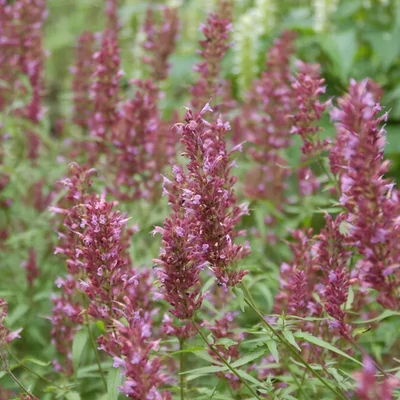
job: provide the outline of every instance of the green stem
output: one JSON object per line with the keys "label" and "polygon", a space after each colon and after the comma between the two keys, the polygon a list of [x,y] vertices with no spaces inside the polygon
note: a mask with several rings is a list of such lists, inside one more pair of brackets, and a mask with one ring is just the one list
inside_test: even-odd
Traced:
{"label": "green stem", "polygon": [[[90,340],[91,344],[95,357],[99,372],[100,372],[105,389],[106,393],[108,390],[104,372],[101,366],[101,364],[96,344],[93,334],[90,328],[90,325],[88,316],[86,312],[84,314],[84,323],[86,326]],[[87,311],[87,303],[85,295],[82,292],[82,300],[83,304]]]}
{"label": "green stem", "polygon": [[107,383],[106,381],[104,372],[101,366],[101,364],[99,356],[97,349],[96,343],[92,332],[89,325],[88,321],[86,321],[86,325],[91,343],[98,367],[99,371],[101,375],[105,390],[107,393]]}
{"label": "green stem", "polygon": [[12,372],[7,365],[6,370],[6,371],[16,383],[26,394],[32,398],[34,398],[34,396],[33,394],[29,392],[30,391],[23,386],[23,385],[18,379]]}
{"label": "green stem", "polygon": [[186,358],[184,353],[182,352],[184,348],[185,339],[181,338],[180,340],[179,338],[180,352],[180,394],[181,400],[185,400],[185,379],[184,375],[185,369],[185,364]]}
{"label": "green stem", "polygon": [[27,366],[21,361],[12,353],[9,350],[8,352],[17,363],[23,368],[40,379],[49,384],[61,390],[63,390],[63,388],[53,383],[53,382],[37,373]]}
{"label": "green stem", "polygon": [[211,351],[218,357],[220,361],[222,361],[225,365],[247,388],[255,398],[261,400],[259,396],[257,394],[251,387],[240,375],[224,358],[218,351],[215,347],[210,344],[196,323],[193,316],[192,321],[193,325]]}
{"label": "green stem", "polygon": [[320,154],[318,154],[318,158],[317,156],[318,162],[322,170],[326,175],[330,183],[334,185],[337,189],[338,187],[338,185],[336,180],[334,176],[332,179],[324,164]]}
{"label": "green stem", "polygon": [[[326,382],[318,372],[312,368],[310,366],[297,352],[287,340],[275,329],[265,320],[262,314],[254,304],[246,297],[243,298],[245,302],[259,317],[264,326],[277,337],[280,342],[285,345],[285,346],[296,360],[302,364],[303,364],[306,369],[313,375],[328,389],[344,400],[348,399],[339,391]],[[242,281],[241,285],[246,295],[250,297],[247,288]]]}
{"label": "green stem", "polygon": [[281,358],[286,368],[292,376],[294,381],[302,395],[305,400],[307,400],[307,396],[304,390],[302,385],[298,380],[295,374],[290,368],[284,357]]}

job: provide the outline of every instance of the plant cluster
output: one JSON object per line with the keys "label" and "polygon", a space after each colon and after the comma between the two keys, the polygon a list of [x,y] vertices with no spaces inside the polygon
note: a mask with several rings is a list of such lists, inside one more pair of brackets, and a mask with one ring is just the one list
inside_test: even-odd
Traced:
{"label": "plant cluster", "polygon": [[[235,30],[234,5],[230,0],[219,1],[200,26],[201,37],[191,85],[178,87],[186,93],[184,106],[170,111],[166,105],[174,54],[183,28],[182,10],[172,5],[147,10],[141,26],[140,61],[143,74],[128,76],[120,48],[125,32],[119,1],[107,0],[103,6],[104,27],[100,32],[84,31],[76,41],[75,57],[70,68],[69,110],[54,123],[51,112],[51,92],[46,85],[46,58],[44,25],[48,10],[43,0],[0,0],[0,265],[0,399],[86,399],[115,400],[125,397],[136,400],[211,399],[336,399],[383,400],[400,399],[400,195],[385,155],[387,113],[381,103],[383,89],[371,79],[350,80],[346,89],[329,98],[322,66],[297,59],[297,34],[291,30],[282,31],[267,50],[262,72],[257,76],[243,75],[240,96],[226,76],[231,72],[225,62],[240,30]],[[273,2],[259,2],[252,9],[277,10]]]}

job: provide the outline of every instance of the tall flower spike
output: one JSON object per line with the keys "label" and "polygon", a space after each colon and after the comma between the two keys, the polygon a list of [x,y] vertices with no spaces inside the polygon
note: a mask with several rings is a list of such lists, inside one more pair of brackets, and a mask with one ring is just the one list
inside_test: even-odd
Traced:
{"label": "tall flower spike", "polygon": [[88,169],[72,162],[69,167],[71,176],[61,182],[68,190],[65,200],[65,208],[57,207],[50,208],[51,211],[64,216],[64,230],[58,232],[60,243],[55,249],[55,254],[60,253],[66,257],[66,262],[68,274],[65,278],[58,277],[55,285],[62,290],[60,294],[52,298],[53,305],[52,312],[50,319],[52,326],[51,334],[53,343],[60,354],[64,356],[64,361],[62,365],[56,360],[53,362],[56,370],[62,370],[69,375],[73,373],[72,358],[72,342],[77,329],[83,321],[82,316],[82,308],[77,295],[79,289],[78,282],[81,276],[81,271],[82,267],[76,260],[79,241],[76,232],[81,223],[81,209],[80,204],[84,204],[90,197],[88,190],[92,183],[92,176],[96,171],[92,169]]}
{"label": "tall flower spike", "polygon": [[130,275],[127,267],[131,265],[130,259],[127,250],[129,246],[130,232],[123,230],[127,221],[119,212],[113,210],[114,203],[103,200],[105,199],[94,196],[81,206],[80,223],[75,232],[79,238],[74,254],[70,261],[85,271],[85,277],[81,282],[81,287],[91,301],[87,313],[97,319],[111,322],[116,316],[115,302],[121,299],[122,290],[126,281],[131,278],[134,285],[134,277]]}
{"label": "tall flower spike", "polygon": [[161,93],[151,80],[145,81],[134,81],[137,87],[133,98],[127,101],[122,105],[118,115],[118,121],[113,128],[113,143],[115,147],[115,151],[107,155],[109,163],[114,170],[116,176],[115,183],[109,190],[119,199],[124,200],[142,198],[152,201],[159,198],[161,186],[161,172],[170,161],[175,150],[170,140],[172,135],[170,133],[171,129],[162,123],[157,103]]}
{"label": "tall flower spike", "polygon": [[377,399],[384,400],[392,400],[394,395],[393,391],[400,386],[400,379],[393,376],[385,378],[380,382],[378,380],[375,367],[372,360],[366,355],[363,360],[363,370],[359,372],[354,373],[354,377],[357,383],[356,392],[358,400],[373,400]]}
{"label": "tall flower spike", "polygon": [[152,334],[151,327],[152,323],[150,314],[141,310],[136,310],[126,297],[124,303],[126,309],[124,313],[127,323],[123,324],[118,321],[114,321],[114,327],[108,336],[103,336],[100,340],[100,348],[106,352],[114,358],[114,368],[120,367],[125,379],[124,385],[120,389],[125,395],[131,399],[138,400],[150,399],[155,400],[171,400],[170,394],[159,392],[159,387],[167,380],[165,375],[161,372],[161,364],[159,358],[155,357],[151,358],[152,351],[156,351],[159,345],[159,341],[151,341]]}
{"label": "tall flower spike", "polygon": [[[194,223],[193,218],[185,218],[184,214],[180,210],[176,210],[177,206],[179,207],[179,201],[177,197],[178,202],[173,205],[173,211],[169,218],[165,219],[163,228],[156,228],[155,232],[162,234],[162,242],[163,248],[158,258],[153,261],[161,267],[158,273],[162,288],[164,299],[174,308],[170,311],[174,316],[180,319],[190,319],[201,306],[203,298],[200,294],[201,286],[199,276],[200,272],[204,267],[203,262],[194,255],[194,249],[197,237],[194,234]],[[180,186],[179,177],[184,175],[178,172],[175,177],[175,184],[178,190],[183,188]]]}
{"label": "tall flower spike", "polygon": [[331,328],[337,329],[342,336],[346,338],[350,338],[349,326],[345,322],[346,313],[340,308],[346,303],[348,296],[348,291],[351,281],[347,265],[351,258],[352,254],[346,246],[347,239],[340,231],[340,225],[346,220],[346,214],[343,213],[338,215],[334,221],[329,214],[325,214],[326,226],[316,238],[316,242],[313,246],[313,251],[315,254],[315,262],[320,268],[323,274],[322,279],[325,289],[322,294],[322,298],[326,312],[334,319],[330,324]]}
{"label": "tall flower spike", "polygon": [[89,124],[91,135],[96,137],[104,141],[110,140],[111,134],[111,129],[116,120],[117,114],[117,105],[119,98],[119,81],[123,73],[120,68],[120,60],[118,44],[115,36],[112,31],[106,30],[103,34],[101,47],[100,51],[96,52],[93,57],[96,64],[95,71],[93,75],[93,81],[91,85],[90,92],[94,105],[94,109],[92,117]]}
{"label": "tall flower spike", "polygon": [[178,8],[166,7],[162,7],[162,16],[159,20],[154,14],[154,11],[150,7],[147,11],[146,18],[144,25],[144,29],[146,37],[143,47],[147,51],[147,55],[143,59],[143,61],[150,66],[150,77],[156,81],[160,81],[166,79],[168,75],[169,66],[168,59],[175,49],[179,27]]}
{"label": "tall flower spike", "polygon": [[322,114],[330,103],[330,99],[322,104],[318,98],[325,92],[324,79],[320,77],[319,68],[321,67],[317,64],[307,64],[297,60],[298,74],[292,78],[292,86],[296,102],[298,108],[293,116],[293,124],[290,133],[300,135],[303,141],[302,152],[306,155],[314,155],[322,151],[327,145],[326,141],[322,142],[318,135],[321,128],[316,124],[320,121]]}
{"label": "tall flower spike", "polygon": [[230,160],[231,155],[237,150],[241,149],[240,145],[228,152],[226,148],[226,134],[230,129],[229,122],[223,122],[220,117],[213,125],[202,118],[206,111],[212,111],[207,103],[200,113],[194,116],[191,110],[187,111],[185,117],[186,122],[182,127],[182,142],[187,150],[182,154],[189,159],[187,185],[182,194],[182,206],[185,210],[185,215],[196,219],[196,231],[192,233],[198,236],[196,246],[197,255],[209,264],[220,284],[225,288],[237,285],[248,272],[237,269],[236,264],[250,253],[250,249],[246,246],[239,245],[234,243],[235,239],[244,232],[237,232],[235,229],[242,216],[248,214],[247,205],[238,206],[234,188],[237,178],[230,175],[231,170],[234,165]]}
{"label": "tall flower spike", "polygon": [[[45,55],[42,44],[42,29],[47,13],[45,0],[20,0],[10,4],[5,0],[0,0],[0,79],[8,85],[2,85],[0,89],[0,110],[9,105],[15,100],[31,92],[31,97],[26,107],[16,109],[18,113],[35,123],[40,121],[43,111],[41,104],[41,99],[43,91],[43,68]],[[21,74],[28,77],[30,88],[26,86],[20,78]]]}
{"label": "tall flower spike", "polygon": [[1,354],[5,349],[9,343],[10,343],[17,338],[20,338],[19,333],[20,333],[22,329],[19,329],[13,332],[12,332],[7,328],[5,327],[4,322],[8,312],[8,305],[6,301],[2,298],[0,298],[0,356]]}
{"label": "tall flower spike", "polygon": [[290,58],[294,51],[294,42],[296,35],[292,32],[288,31],[283,33],[281,37],[276,40],[268,52],[266,60],[266,69],[261,78],[254,81],[253,85],[247,96],[246,104],[237,119],[235,136],[239,136],[238,140],[248,140],[252,145],[249,152],[257,165],[249,173],[246,180],[245,191],[248,196],[255,199],[267,199],[275,203],[278,207],[284,203],[284,192],[289,170],[281,167],[286,161],[281,154],[281,150],[289,146],[291,142],[290,131],[291,123],[288,116],[293,113],[296,106],[295,100],[290,83]]}
{"label": "tall flower spike", "polygon": [[95,63],[93,59],[95,44],[95,35],[89,32],[84,32],[79,38],[77,48],[75,66],[70,69],[73,75],[72,87],[73,97],[73,122],[85,129],[89,128],[89,122],[92,116],[93,110],[93,103],[89,95],[91,83],[91,78],[95,70]]}
{"label": "tall flower spike", "polygon": [[197,82],[192,86],[191,91],[192,96],[191,105],[193,109],[199,109],[212,98],[217,105],[222,102],[216,99],[223,97],[225,88],[225,83],[221,78],[220,73],[222,60],[231,45],[228,41],[230,33],[232,29],[231,2],[228,0],[222,0],[217,13],[210,13],[205,24],[200,29],[206,39],[200,41],[200,45],[201,49],[199,53],[202,60],[193,68],[199,75]]}
{"label": "tall flower spike", "polygon": [[387,114],[379,116],[382,107],[376,101],[376,89],[365,80],[359,83],[351,81],[348,93],[338,100],[338,107],[332,111],[331,117],[335,124],[337,132],[336,140],[330,152],[331,170],[339,175],[341,194],[340,202],[346,209],[348,214],[349,230],[348,242],[356,248],[362,257],[358,262],[359,280],[362,286],[375,289],[378,293],[378,302],[388,309],[400,309],[400,300],[398,292],[400,251],[399,244],[400,226],[398,220],[400,210],[399,193],[393,189],[393,182],[384,178],[390,163],[382,158],[385,144],[385,129],[381,126],[387,119]]}
{"label": "tall flower spike", "polygon": [[107,0],[106,12],[107,18],[107,28],[110,33],[114,35],[115,35],[115,39],[118,39],[119,24],[118,19],[118,0]]}
{"label": "tall flower spike", "polygon": [[296,315],[304,317],[309,316],[316,316],[320,314],[321,308],[312,295],[312,293],[318,281],[317,272],[319,268],[314,262],[312,258],[312,229],[308,230],[298,230],[291,232],[295,242],[290,243],[290,247],[294,257],[290,263],[282,263],[280,270],[280,290],[276,296],[275,307],[275,311],[279,313],[288,310],[291,314],[296,313]]}
{"label": "tall flower spike", "polygon": [[29,287],[33,287],[34,283],[34,282],[39,275],[39,269],[37,264],[36,253],[34,249],[30,248],[28,252],[28,259],[22,263],[22,265],[26,270],[26,278],[28,282]]}

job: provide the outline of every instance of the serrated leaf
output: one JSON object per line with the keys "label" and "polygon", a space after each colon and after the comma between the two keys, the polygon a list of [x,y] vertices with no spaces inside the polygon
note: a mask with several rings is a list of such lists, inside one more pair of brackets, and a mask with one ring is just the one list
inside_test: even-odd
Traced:
{"label": "serrated leaf", "polygon": [[121,385],[122,379],[121,372],[119,368],[113,368],[108,372],[107,381],[107,400],[116,400],[118,399],[119,391],[119,386]]}
{"label": "serrated leaf", "polygon": [[293,335],[297,338],[306,340],[308,342],[331,351],[344,357],[362,366],[363,364],[359,361],[340,350],[335,347],[329,343],[306,332],[299,331]]}
{"label": "serrated leaf", "polygon": [[222,345],[227,349],[232,346],[238,344],[238,342],[229,338],[225,337],[224,337],[216,340],[215,345]]}
{"label": "serrated leaf", "polygon": [[234,368],[237,368],[243,365],[247,364],[252,361],[264,355],[265,353],[265,349],[261,349],[253,351],[252,352],[240,358],[230,365]]}
{"label": "serrated leaf", "polygon": [[301,348],[299,346],[296,342],[292,332],[286,329],[282,331],[282,333],[286,340],[299,351],[301,352]]}
{"label": "serrated leaf", "polygon": [[77,373],[82,354],[87,342],[88,338],[88,334],[86,330],[84,329],[80,329],[75,335],[72,346],[72,358],[74,373],[75,378],[77,377]]}
{"label": "serrated leaf", "polygon": [[268,340],[266,343],[267,346],[270,352],[277,363],[279,363],[279,355],[276,342],[273,340]]}

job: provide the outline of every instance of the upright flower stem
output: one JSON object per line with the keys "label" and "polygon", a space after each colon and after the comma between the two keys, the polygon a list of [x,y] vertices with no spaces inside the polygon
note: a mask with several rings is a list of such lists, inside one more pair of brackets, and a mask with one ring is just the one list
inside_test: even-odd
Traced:
{"label": "upright flower stem", "polygon": [[102,379],[106,391],[107,393],[107,384],[104,373],[103,369],[102,369],[100,360],[95,340],[89,324],[87,320],[86,323],[86,325],[91,343],[98,367],[99,371],[101,375]]}
{"label": "upright flower stem", "polygon": [[8,363],[7,358],[7,354],[1,354],[1,360],[4,366],[4,370],[7,372],[14,381],[25,393],[32,398],[34,398],[33,394],[29,392],[29,390],[24,387],[24,386],[13,373],[10,369]]}
{"label": "upright flower stem", "polygon": [[45,377],[37,373],[33,370],[27,366],[21,361],[12,353],[9,351],[8,350],[8,354],[10,354],[13,359],[23,368],[40,379],[49,384],[61,390],[63,390],[65,389],[61,387],[51,381]]}
{"label": "upright flower stem", "polygon": [[243,383],[255,398],[261,400],[259,396],[257,394],[251,387],[240,375],[224,358],[218,351],[215,347],[211,345],[196,323],[193,316],[192,321],[193,325],[206,344],[213,353],[219,358],[221,362],[223,362],[228,369]]}
{"label": "upright flower stem", "polygon": [[[95,357],[97,365],[98,365],[98,369],[102,378],[106,393],[108,390],[104,372],[101,366],[101,364],[95,340],[92,332],[90,328],[89,320],[87,315],[85,312],[84,319],[84,320],[88,333],[91,344]],[[82,294],[83,300],[83,305],[84,303],[86,308],[87,308],[86,299]]]}
{"label": "upright flower stem", "polygon": [[185,400],[185,378],[183,373],[185,372],[185,362],[186,360],[185,353],[183,353],[184,347],[185,339],[181,338],[180,340],[179,338],[180,352],[180,394],[181,400]]}
{"label": "upright flower stem", "polygon": [[258,309],[254,303],[250,300],[251,296],[249,292],[243,282],[241,282],[241,285],[245,294],[244,301],[259,317],[264,326],[277,337],[277,338],[290,352],[295,359],[299,362],[313,375],[328,389],[341,399],[346,400],[346,396],[340,391],[333,387],[325,381],[319,373],[312,368],[310,366],[297,352],[285,338],[265,320],[262,314]]}

